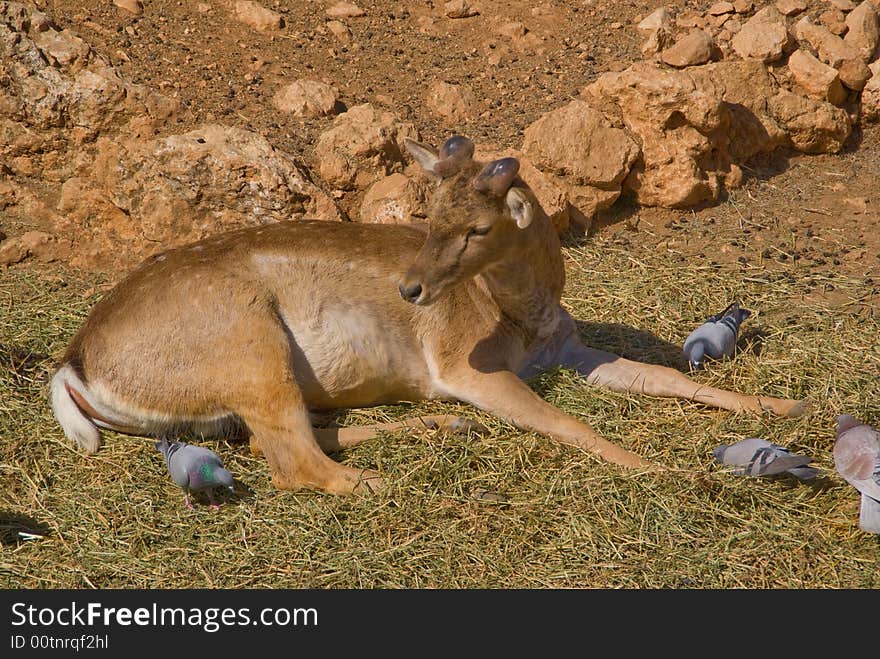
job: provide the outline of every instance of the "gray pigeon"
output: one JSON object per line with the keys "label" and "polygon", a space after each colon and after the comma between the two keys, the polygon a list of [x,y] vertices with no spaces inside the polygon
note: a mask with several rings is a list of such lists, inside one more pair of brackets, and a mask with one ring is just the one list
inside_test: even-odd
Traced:
{"label": "gray pigeon", "polygon": [[217,487],[225,487],[234,492],[232,474],[223,467],[221,459],[211,450],[177,441],[169,443],[164,437],[161,441],[155,443],[155,447],[165,456],[166,464],[173,481],[185,491],[185,504],[187,508],[193,508],[190,498],[190,492],[206,491],[212,507],[218,508],[212,490]]}
{"label": "gray pigeon", "polygon": [[741,324],[750,317],[752,312],[739,306],[739,302],[733,302],[725,309],[719,313],[709,318],[689,335],[685,341],[683,351],[692,369],[701,368],[705,357],[720,359],[733,355]]}
{"label": "gray pigeon", "polygon": [[880,534],[880,433],[872,427],[847,414],[838,416],[835,443],[833,449],[833,455],[836,469],[841,476],[861,493],[861,500],[859,526],[863,531]]}
{"label": "gray pigeon", "polygon": [[747,438],[730,445],[720,445],[714,449],[713,454],[717,462],[733,467],[732,472],[737,475],[759,476],[772,475],[787,472],[802,480],[808,480],[814,478],[819,474],[818,469],[806,465],[813,461],[811,457],[794,454],[787,449],[760,438]]}

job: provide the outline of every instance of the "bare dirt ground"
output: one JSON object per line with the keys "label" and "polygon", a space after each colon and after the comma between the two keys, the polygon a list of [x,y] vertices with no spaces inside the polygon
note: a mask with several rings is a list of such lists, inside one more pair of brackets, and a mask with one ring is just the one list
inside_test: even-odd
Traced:
{"label": "bare dirt ground", "polygon": [[[12,587],[557,587],[877,587],[876,542],[857,531],[857,495],[832,478],[813,490],[723,480],[709,467],[689,470],[698,461],[708,464],[714,438],[744,433],[776,435],[818,455],[821,466],[831,470],[828,435],[838,405],[877,421],[876,375],[880,289],[880,126],[858,126],[839,155],[807,155],[778,151],[744,166],[745,184],[714,205],[684,210],[638,207],[626,196],[596,218],[587,236],[566,236],[566,255],[572,286],[563,302],[602,328],[599,346],[637,357],[653,357],[676,346],[633,343],[633,331],[615,332],[621,322],[677,341],[707,307],[706,297],[744,294],[761,301],[760,327],[779,340],[761,357],[756,350],[703,376],[714,384],[817,399],[821,416],[772,426],[760,421],[746,423],[690,405],[686,422],[678,405],[605,394],[592,396],[587,408],[569,398],[572,381],[558,374],[536,384],[543,396],[576,413],[593,415],[601,431],[647,454],[671,459],[678,467],[677,482],[632,481],[534,437],[523,440],[484,417],[499,443],[463,446],[446,439],[358,449],[350,460],[395,473],[395,489],[376,505],[273,491],[264,466],[239,446],[222,445],[236,474],[247,474],[255,496],[217,524],[199,529],[155,499],[178,494],[151,460],[145,474],[145,443],[113,439],[92,462],[59,448],[64,439],[41,404],[50,353],[58,352],[95,299],[121,275],[117,270],[71,271],[63,260],[26,259],[5,269],[3,358],[11,399],[10,444],[0,466],[13,480],[2,507],[35,509],[61,541],[52,549],[20,547],[0,567]],[[220,0],[143,0],[144,13],[135,17],[102,0],[43,0],[37,4],[61,28],[70,28],[129,79],[181,100],[175,133],[212,121],[249,128],[313,168],[315,140],[334,117],[292,118],[275,111],[270,100],[280,85],[309,76],[337,87],[342,105],[375,102],[416,125],[425,143],[438,144],[454,132],[504,147],[520,148],[524,129],[544,113],[567,103],[599,75],[642,58],[636,25],[658,2],[480,2],[478,15],[448,19],[440,2],[358,2],[367,15],[344,20],[353,37],[345,46],[326,28],[328,0],[265,1],[284,18],[282,28],[262,33],[239,22]],[[424,90],[435,79],[472,86],[480,109],[470,121],[452,127],[427,110]],[[11,236],[43,226],[12,208],[0,212],[0,230]],[[476,504],[468,493],[474,484],[512,492],[513,506]],[[512,21],[526,26],[526,38],[511,39],[498,31]],[[664,2],[675,11],[705,11],[708,2]],[[362,190],[334,197],[351,214]],[[48,474],[50,451],[67,470]],[[665,305],[677,296],[690,299],[667,314]],[[61,492],[82,487],[82,503]],[[33,448],[30,435],[53,436]],[[379,410],[373,418],[384,420],[398,413]]]}

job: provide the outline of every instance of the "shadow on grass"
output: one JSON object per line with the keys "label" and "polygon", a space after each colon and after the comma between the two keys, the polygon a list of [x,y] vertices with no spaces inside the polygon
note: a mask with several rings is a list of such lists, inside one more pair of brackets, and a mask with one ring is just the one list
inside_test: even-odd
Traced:
{"label": "shadow on grass", "polygon": [[0,545],[14,545],[26,541],[42,539],[50,534],[50,530],[47,525],[27,515],[7,510],[0,510]]}

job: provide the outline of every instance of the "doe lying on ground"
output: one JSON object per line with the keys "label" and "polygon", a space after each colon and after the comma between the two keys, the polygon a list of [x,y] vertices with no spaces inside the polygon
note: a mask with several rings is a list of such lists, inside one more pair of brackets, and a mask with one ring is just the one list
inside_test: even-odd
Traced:
{"label": "doe lying on ground", "polygon": [[99,450],[100,427],[137,435],[162,436],[184,430],[222,430],[231,418],[247,426],[253,447],[267,458],[274,485],[281,488],[313,488],[333,493],[371,491],[381,484],[378,473],[342,465],[325,453],[376,435],[376,427],[344,429],[336,433],[312,429],[309,410],[360,407],[406,400],[457,399],[487,411],[523,429],[533,430],[628,468],[647,464],[641,457],[600,437],[589,425],[544,401],[522,380],[554,366],[573,368],[591,383],[616,390],[687,399],[722,408],[794,416],[805,411],[800,401],[741,394],[695,383],[675,369],[632,361],[582,345],[574,321],[560,304],[565,278],[560,242],[551,223],[518,175],[519,162],[508,157],[484,165],[473,160],[474,143],[457,135],[439,150],[408,140],[407,150],[436,182],[427,227],[310,221],[281,223],[232,231],[152,256],[135,269],[96,305],[68,347],[50,387],[53,410],[66,435],[90,452]]}

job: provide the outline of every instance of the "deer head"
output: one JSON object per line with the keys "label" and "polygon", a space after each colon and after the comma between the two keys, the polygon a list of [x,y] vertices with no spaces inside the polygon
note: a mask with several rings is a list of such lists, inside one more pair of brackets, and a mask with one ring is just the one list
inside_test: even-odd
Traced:
{"label": "deer head", "polygon": [[457,283],[470,278],[512,254],[523,237],[523,231],[531,225],[533,217],[532,201],[526,190],[515,183],[520,163],[514,158],[504,158],[482,165],[473,160],[474,144],[466,137],[454,136],[446,141],[438,153],[428,146],[409,139],[405,141],[406,148],[428,175],[439,184],[431,201],[429,231],[424,244],[399,284],[400,293],[404,300],[419,305],[430,304]]}

